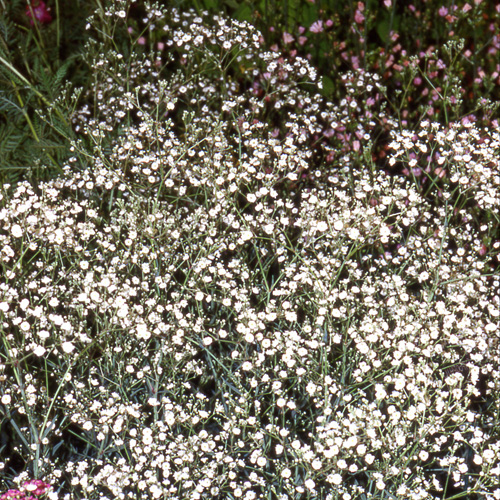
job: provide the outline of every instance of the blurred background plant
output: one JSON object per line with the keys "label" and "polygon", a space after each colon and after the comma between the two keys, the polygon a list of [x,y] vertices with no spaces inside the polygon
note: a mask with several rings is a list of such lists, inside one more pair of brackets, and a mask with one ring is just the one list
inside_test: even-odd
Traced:
{"label": "blurred background plant", "polygon": [[[500,89],[500,59],[499,6],[494,2],[443,2],[431,1],[408,4],[387,0],[381,3],[377,0],[340,2],[300,0],[273,1],[189,0],[169,2],[172,7],[223,14],[232,19],[249,22],[261,31],[268,47],[280,51],[287,60],[305,56],[317,69],[322,79],[324,96],[340,101],[348,95],[339,75],[360,68],[366,73],[378,74],[384,87],[381,95],[366,98],[383,100],[386,116],[396,119],[402,126],[430,118],[446,125],[466,118],[482,125],[495,120]],[[0,21],[0,110],[3,117],[0,130],[0,174],[5,181],[13,182],[27,175],[50,176],[69,155],[68,146],[73,134],[69,123],[76,101],[67,99],[73,89],[91,86],[91,72],[82,58],[83,48],[93,33],[86,30],[86,19],[91,13],[104,11],[101,2],[73,0],[69,3],[14,0],[7,2],[3,0]],[[144,25],[144,11],[139,2],[131,2],[127,23],[133,34],[115,26],[106,26],[107,46],[118,48],[126,58],[131,50],[150,50],[161,38],[161,33]],[[379,140],[374,146],[374,153],[383,157],[387,142],[385,119],[376,125],[380,130]],[[233,64],[231,70],[236,76],[246,68]]]}

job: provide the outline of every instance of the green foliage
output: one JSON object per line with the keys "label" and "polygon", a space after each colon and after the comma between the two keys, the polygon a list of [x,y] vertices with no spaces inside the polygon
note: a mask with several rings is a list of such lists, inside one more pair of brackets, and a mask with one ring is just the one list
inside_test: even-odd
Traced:
{"label": "green foliage", "polygon": [[80,54],[86,35],[84,31],[85,15],[89,13],[87,3],[76,0],[68,16],[59,18],[48,26],[37,23],[32,27],[25,12],[26,2],[14,1],[9,3],[0,22],[0,146],[2,153],[0,157],[0,178],[2,182],[15,183],[27,176],[35,179],[49,178],[58,173],[70,154],[70,143],[74,136],[71,124],[71,110],[75,103],[71,96],[72,90],[69,80],[75,85],[88,84],[88,69],[81,64]]}

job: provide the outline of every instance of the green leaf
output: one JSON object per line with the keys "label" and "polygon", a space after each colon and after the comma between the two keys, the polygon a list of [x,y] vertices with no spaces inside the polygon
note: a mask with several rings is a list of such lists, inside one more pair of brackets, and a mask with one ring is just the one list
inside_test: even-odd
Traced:
{"label": "green leaf", "polygon": [[252,22],[253,18],[253,13],[252,9],[249,4],[245,3],[240,5],[235,12],[234,15],[239,21],[246,21],[250,23]]}
{"label": "green leaf", "polygon": [[58,94],[60,90],[61,83],[65,77],[70,66],[75,58],[76,57],[71,57],[66,60],[57,71],[52,80],[51,86],[51,90],[53,94]]}
{"label": "green leaf", "polygon": [[388,42],[389,38],[390,28],[390,23],[388,18],[385,18],[377,23],[376,29],[377,33],[384,44]]}
{"label": "green leaf", "polygon": [[237,9],[240,5],[240,2],[239,2],[235,0],[224,0],[224,4],[233,9]]}
{"label": "green leaf", "polygon": [[323,75],[322,78],[322,86],[321,93],[326,97],[328,97],[332,95],[334,91],[335,87],[333,81],[327,76]]}

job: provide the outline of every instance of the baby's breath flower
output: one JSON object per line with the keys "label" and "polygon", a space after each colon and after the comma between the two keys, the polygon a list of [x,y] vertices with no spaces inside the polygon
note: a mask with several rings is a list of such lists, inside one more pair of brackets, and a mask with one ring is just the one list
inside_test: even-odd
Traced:
{"label": "baby's breath flower", "polygon": [[75,348],[74,344],[73,343],[69,341],[66,341],[61,344],[61,346],[62,350],[66,353],[68,354],[72,352]]}

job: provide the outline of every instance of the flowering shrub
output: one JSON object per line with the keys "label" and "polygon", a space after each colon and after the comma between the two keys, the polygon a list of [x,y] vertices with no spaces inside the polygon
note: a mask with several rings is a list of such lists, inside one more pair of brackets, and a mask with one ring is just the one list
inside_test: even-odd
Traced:
{"label": "flowering shrub", "polygon": [[[339,101],[321,96],[318,71],[304,58],[266,50],[260,33],[247,23],[149,4],[140,19],[128,20],[127,2],[112,2],[88,22],[93,39],[86,48],[93,84],[74,104],[72,154],[57,177],[36,183],[27,180],[2,187],[0,249],[3,268],[0,295],[2,325],[0,407],[10,434],[0,454],[5,480],[23,481],[28,471],[56,486],[49,498],[169,498],[389,499],[500,498],[498,275],[498,127],[481,128],[469,122],[400,124],[386,108],[388,97],[380,75],[355,68],[340,77],[346,93]],[[34,482],[1,498],[28,498],[44,494],[49,483]],[[130,51],[118,49],[100,23],[128,38]],[[382,128],[391,138],[382,161],[374,145]],[[311,32],[320,33],[324,25],[318,21]]]}

